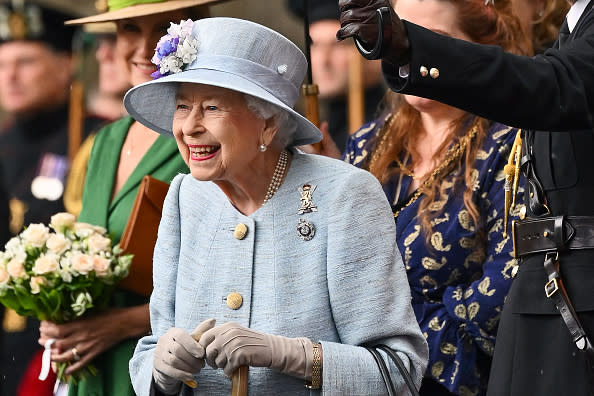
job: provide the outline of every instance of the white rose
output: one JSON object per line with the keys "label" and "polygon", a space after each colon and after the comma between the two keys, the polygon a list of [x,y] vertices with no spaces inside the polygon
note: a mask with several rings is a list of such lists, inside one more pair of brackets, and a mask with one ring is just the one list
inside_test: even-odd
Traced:
{"label": "white rose", "polygon": [[35,261],[32,271],[37,275],[49,273],[57,271],[59,267],[57,256],[53,254],[48,254],[42,255]]}
{"label": "white rose", "polygon": [[61,212],[56,214],[51,217],[50,226],[56,231],[72,227],[74,224],[76,219],[74,215],[65,212]]}
{"label": "white rose", "polygon": [[95,233],[103,235],[107,233],[106,229],[100,226],[94,225],[87,223],[78,222],[74,224],[74,232],[80,237],[87,237]]}
{"label": "white rose", "polygon": [[94,229],[92,225],[87,223],[84,223],[79,222],[75,223],[73,228],[75,233],[78,237],[84,238],[88,237],[94,233]]}
{"label": "white rose", "polygon": [[106,252],[110,250],[111,244],[111,240],[108,238],[95,234],[90,236],[87,242],[88,243],[88,247],[91,253]]}
{"label": "white rose", "polygon": [[23,250],[21,242],[19,237],[15,236],[10,239],[5,245],[5,249],[6,253],[12,254],[16,251],[21,250]]}
{"label": "white rose", "polygon": [[104,277],[108,275],[109,275],[110,265],[110,261],[108,260],[104,257],[99,255],[95,255],[92,259],[93,259],[93,264],[94,270],[99,277]]}
{"label": "white rose", "polygon": [[32,294],[39,294],[40,290],[40,286],[45,285],[46,281],[44,277],[38,276],[33,276],[30,281],[30,286]]}
{"label": "white rose", "polygon": [[71,247],[71,241],[62,234],[52,234],[49,238],[46,243],[48,249],[52,252],[59,255]]}
{"label": "white rose", "polygon": [[45,225],[41,224],[31,224],[21,235],[24,241],[28,244],[34,247],[42,247],[45,243],[49,237],[49,229]]}
{"label": "white rose", "polygon": [[93,263],[92,259],[89,255],[83,254],[77,254],[72,257],[71,265],[73,270],[81,274],[86,275],[93,270]]}
{"label": "white rose", "polygon": [[10,280],[10,276],[8,273],[4,264],[0,264],[0,283],[1,285],[5,285]]}
{"label": "white rose", "polygon": [[12,278],[27,278],[27,274],[24,267],[24,262],[18,258],[14,258],[8,262],[6,266],[6,268],[9,274]]}

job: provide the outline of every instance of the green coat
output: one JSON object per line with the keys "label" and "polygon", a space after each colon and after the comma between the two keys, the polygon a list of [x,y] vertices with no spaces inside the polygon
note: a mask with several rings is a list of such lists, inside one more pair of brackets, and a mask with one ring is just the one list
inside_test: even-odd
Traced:
{"label": "green coat", "polygon": [[[175,140],[161,135],[150,148],[112,201],[111,196],[115,181],[121,149],[129,129],[133,121],[132,117],[125,117],[102,129],[97,135],[90,156],[83,196],[83,205],[78,221],[85,222],[105,227],[115,243],[119,241],[128,219],[142,178],[148,174],[156,178],[170,183],[176,174],[190,172],[179,154]],[[69,396],[134,396],[129,375],[128,363],[133,354],[138,339],[130,339],[122,342],[95,358],[92,364],[100,370],[97,376],[90,376],[75,385],[71,382],[69,386]],[[147,299],[133,293],[120,290],[114,294],[114,306],[132,306],[148,303]]]}

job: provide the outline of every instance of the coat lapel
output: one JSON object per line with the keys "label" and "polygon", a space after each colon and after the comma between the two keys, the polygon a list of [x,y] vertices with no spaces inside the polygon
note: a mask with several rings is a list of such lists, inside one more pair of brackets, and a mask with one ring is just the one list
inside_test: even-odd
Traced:
{"label": "coat lapel", "polygon": [[177,145],[174,139],[167,137],[159,136],[144,155],[139,163],[109,205],[110,212],[115,207],[120,200],[133,190],[138,188],[143,177],[151,174],[161,166],[169,161],[174,156],[179,155]]}

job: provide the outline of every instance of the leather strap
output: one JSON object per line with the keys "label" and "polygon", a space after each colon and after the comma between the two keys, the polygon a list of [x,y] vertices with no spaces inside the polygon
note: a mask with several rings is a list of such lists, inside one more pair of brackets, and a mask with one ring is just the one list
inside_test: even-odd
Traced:
{"label": "leather strap", "polygon": [[534,158],[532,153],[534,138],[535,138],[534,131],[528,131],[522,130],[522,156],[520,160],[520,168],[525,175],[527,182],[526,190],[527,188],[526,203],[532,214],[536,216],[550,215],[550,210],[548,206],[546,196],[543,188],[534,170]]}
{"label": "leather strap", "polygon": [[559,269],[560,265],[557,251],[546,255],[543,265],[548,278],[544,288],[547,297],[553,301],[570,333],[573,342],[579,350],[585,353],[587,365],[589,382],[590,382],[590,394],[594,395],[594,349],[587,335],[580,322],[565,288]]}
{"label": "leather strap", "polygon": [[408,387],[410,392],[412,396],[419,396],[419,393],[409,372],[406,368],[400,357],[397,354],[397,353],[387,346],[381,344],[376,347],[385,352],[392,360],[399,370],[400,373]]}
{"label": "leather strap", "polygon": [[555,217],[527,218],[523,220],[517,220],[512,223],[512,232],[515,258],[519,258],[534,253],[544,253],[552,251],[581,250],[579,249],[594,249],[594,216],[553,216]]}
{"label": "leather strap", "polygon": [[371,354],[376,362],[383,379],[389,396],[395,396],[396,394],[387,366],[378,351],[373,347],[365,347]]}

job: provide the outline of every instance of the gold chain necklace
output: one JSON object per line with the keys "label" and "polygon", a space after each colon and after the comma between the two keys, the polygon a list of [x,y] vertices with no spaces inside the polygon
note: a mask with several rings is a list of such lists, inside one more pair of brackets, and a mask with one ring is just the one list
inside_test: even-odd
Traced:
{"label": "gold chain necklace", "polygon": [[286,167],[288,160],[288,150],[283,150],[280,155],[274,170],[273,176],[268,188],[264,199],[263,204],[267,203],[273,196],[280,186],[285,173]]}
{"label": "gold chain necklace", "polygon": [[406,204],[401,207],[394,212],[394,217],[396,218],[402,210],[414,203],[431,183],[451,164],[462,156],[468,144],[475,136],[478,130],[478,126],[476,123],[466,135],[461,138],[456,145],[452,146],[445,154],[445,160],[431,172],[430,176],[417,188]]}

